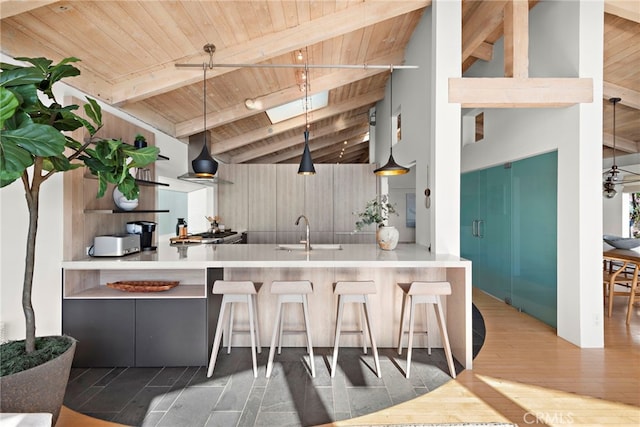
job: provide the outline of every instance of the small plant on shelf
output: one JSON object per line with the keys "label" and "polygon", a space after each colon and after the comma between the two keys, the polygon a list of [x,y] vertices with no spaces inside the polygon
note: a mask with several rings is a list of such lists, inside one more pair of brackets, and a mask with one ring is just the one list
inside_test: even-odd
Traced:
{"label": "small plant on shelf", "polygon": [[376,223],[378,227],[387,225],[389,216],[391,214],[398,215],[395,208],[395,204],[389,203],[389,198],[387,194],[385,194],[368,201],[363,212],[355,212],[353,213],[359,217],[355,224],[357,231],[361,231],[365,226]]}
{"label": "small plant on shelf", "polygon": [[147,144],[146,139],[144,135],[137,133],[134,139],[134,146],[137,148],[142,148],[147,147]]}

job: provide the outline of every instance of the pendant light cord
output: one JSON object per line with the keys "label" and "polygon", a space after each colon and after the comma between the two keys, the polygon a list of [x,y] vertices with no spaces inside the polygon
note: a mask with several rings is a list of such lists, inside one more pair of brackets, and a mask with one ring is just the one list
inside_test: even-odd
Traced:
{"label": "pendant light cord", "polygon": [[390,116],[392,120],[391,119],[390,128],[390,156],[392,156],[393,140],[393,65],[390,65]]}
{"label": "pendant light cord", "polygon": [[207,86],[206,81],[207,68],[205,65],[203,68],[204,72],[203,83],[203,96],[204,94],[203,101],[204,123],[204,143],[206,146],[207,142],[207,89],[206,91]]}
{"label": "pendant light cord", "polygon": [[610,100],[613,104],[613,165],[616,165],[616,105],[619,100],[619,98],[611,98]]}
{"label": "pendant light cord", "polygon": [[[308,91],[309,83],[308,61],[308,60],[309,59],[305,58],[305,92],[305,131],[309,131],[308,115],[309,105]],[[308,56],[308,51],[307,54]]]}

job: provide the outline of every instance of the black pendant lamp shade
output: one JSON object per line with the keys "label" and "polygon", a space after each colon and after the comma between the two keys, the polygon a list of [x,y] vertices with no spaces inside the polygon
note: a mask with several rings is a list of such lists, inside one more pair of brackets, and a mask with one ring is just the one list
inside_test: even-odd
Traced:
{"label": "black pendant lamp shade", "polygon": [[298,171],[298,174],[303,175],[314,175],[316,172],[313,163],[308,143],[309,135],[308,129],[304,132],[305,142],[304,149]]}
{"label": "black pendant lamp shade", "polygon": [[[392,151],[393,139],[393,115],[391,112],[390,117],[390,156],[387,163],[383,166],[373,171],[375,175],[382,176],[389,176],[402,175],[408,173],[409,169],[400,165],[396,163],[393,157]],[[391,68],[390,81],[390,111],[393,111],[392,92],[392,86],[393,78],[392,76],[393,68]]]}
{"label": "black pendant lamp shade", "polygon": [[388,162],[383,166],[373,171],[375,174],[381,176],[389,176],[400,175],[408,173],[410,169],[397,164],[394,159],[391,152]]}
{"label": "black pendant lamp shade", "polygon": [[205,139],[204,143],[200,154],[196,158],[192,160],[192,167],[195,174],[200,177],[210,177],[214,176],[217,171],[218,167],[218,163],[211,156]]}

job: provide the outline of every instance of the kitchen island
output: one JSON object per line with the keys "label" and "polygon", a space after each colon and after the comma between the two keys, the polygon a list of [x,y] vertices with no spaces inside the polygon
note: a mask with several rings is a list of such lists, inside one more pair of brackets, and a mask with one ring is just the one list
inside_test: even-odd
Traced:
{"label": "kitchen island", "polygon": [[[76,366],[168,366],[207,364],[221,298],[211,294],[212,283],[217,279],[250,280],[264,283],[258,295],[258,314],[262,346],[269,344],[275,316],[276,298],[268,292],[271,280],[311,280],[315,290],[309,297],[311,325],[314,346],[331,347],[333,343],[337,297],[333,296],[332,285],[337,280],[375,280],[378,293],[370,297],[375,332],[379,347],[397,347],[402,295],[396,283],[415,281],[449,281],[452,287],[452,294],[446,298],[446,318],[453,355],[467,370],[472,368],[471,297],[471,262],[455,256],[430,253],[425,247],[413,244],[401,244],[393,251],[383,251],[373,244],[346,244],[337,249],[315,249],[309,252],[279,249],[272,244],[172,246],[161,242],[156,251],[138,253],[119,258],[92,258],[63,262],[63,332],[80,339]],[[181,285],[164,292],[126,292],[106,287],[107,283],[128,280],[177,280]],[[302,313],[296,306],[285,312],[286,328],[302,325]],[[433,347],[441,346],[435,315],[430,310],[428,326]],[[283,337],[283,346],[305,347],[304,336],[292,335]],[[359,318],[354,306],[345,309],[344,326],[359,324]],[[235,317],[234,328],[241,329],[247,324],[245,307],[239,306]],[[360,346],[360,339],[354,336],[346,336],[340,339],[343,346]],[[234,345],[248,345],[248,336],[233,334]],[[414,347],[426,346],[426,341],[416,336]],[[426,320],[417,316],[417,324]],[[88,351],[82,351],[84,341]]]}

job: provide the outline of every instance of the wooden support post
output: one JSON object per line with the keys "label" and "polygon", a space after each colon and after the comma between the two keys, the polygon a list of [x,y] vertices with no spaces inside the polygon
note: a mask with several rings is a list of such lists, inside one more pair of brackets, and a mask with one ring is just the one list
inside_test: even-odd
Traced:
{"label": "wooden support post", "polygon": [[528,1],[524,0],[511,0],[505,5],[504,12],[504,77],[528,78],[528,45],[529,41],[528,32],[528,14],[529,12]]}

